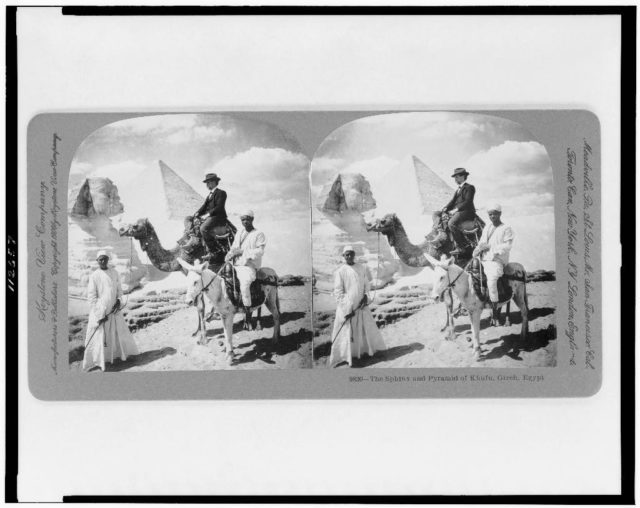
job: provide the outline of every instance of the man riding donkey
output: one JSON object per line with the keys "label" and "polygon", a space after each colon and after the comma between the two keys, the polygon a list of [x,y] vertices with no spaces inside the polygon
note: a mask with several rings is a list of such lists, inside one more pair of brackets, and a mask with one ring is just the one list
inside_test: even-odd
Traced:
{"label": "man riding donkey", "polygon": [[491,223],[486,226],[483,231],[479,242],[473,253],[474,258],[477,257],[481,260],[486,277],[487,288],[492,306],[493,314],[493,321],[497,323],[500,311],[498,306],[499,300],[498,280],[504,273],[504,267],[509,263],[509,254],[513,244],[514,234],[511,227],[505,224],[501,220],[502,209],[499,204],[495,204],[488,207],[488,213]]}
{"label": "man riding donkey", "polygon": [[266,239],[264,234],[253,226],[254,214],[253,210],[247,210],[241,214],[240,220],[244,228],[235,238],[230,250],[226,256],[225,261],[233,263],[238,278],[242,300],[245,312],[246,323],[249,323],[251,319],[251,313],[252,299],[250,289],[252,282],[256,280],[257,271],[261,266],[266,244]]}

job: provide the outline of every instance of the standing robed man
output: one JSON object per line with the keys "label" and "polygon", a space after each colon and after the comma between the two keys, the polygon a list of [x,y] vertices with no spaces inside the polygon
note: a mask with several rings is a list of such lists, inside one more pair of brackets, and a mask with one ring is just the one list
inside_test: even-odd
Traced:
{"label": "standing robed man", "polygon": [[112,363],[117,359],[126,360],[128,356],[139,354],[137,347],[120,310],[121,306],[122,289],[117,271],[108,265],[109,258],[106,251],[102,250],[96,255],[99,268],[90,275],[87,291],[87,296],[90,307],[82,368],[87,371],[97,366],[104,372],[106,363]]}
{"label": "standing robed man", "polygon": [[335,320],[332,335],[332,343],[329,364],[332,368],[346,361],[351,367],[353,358],[359,358],[366,353],[371,356],[377,351],[386,349],[385,343],[368,306],[370,286],[369,275],[365,266],[355,262],[355,252],[352,246],[344,246],[343,255],[345,262],[336,272],[334,278],[334,294],[337,304]]}

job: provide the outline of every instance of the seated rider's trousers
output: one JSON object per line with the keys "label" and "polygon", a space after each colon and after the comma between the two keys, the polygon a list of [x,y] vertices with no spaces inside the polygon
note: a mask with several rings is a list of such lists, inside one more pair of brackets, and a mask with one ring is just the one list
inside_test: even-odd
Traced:
{"label": "seated rider's trousers", "polygon": [[504,273],[504,265],[499,261],[483,261],[483,268],[484,268],[487,280],[487,288],[491,302],[497,303],[499,301],[497,284],[498,280]]}
{"label": "seated rider's trousers", "polygon": [[215,227],[223,225],[226,223],[226,219],[221,219],[217,217],[209,217],[204,220],[200,226],[200,231],[204,240],[208,245],[216,242],[214,231]]}
{"label": "seated rider's trousers", "polygon": [[251,306],[251,301],[250,286],[252,282],[256,279],[256,271],[253,267],[249,266],[235,266],[236,272],[238,277],[243,303],[246,307]]}
{"label": "seated rider's trousers", "polygon": [[467,211],[462,211],[454,214],[449,218],[448,225],[451,232],[454,240],[459,248],[465,248],[468,243],[462,231],[459,227],[462,222],[474,219],[475,213]]}

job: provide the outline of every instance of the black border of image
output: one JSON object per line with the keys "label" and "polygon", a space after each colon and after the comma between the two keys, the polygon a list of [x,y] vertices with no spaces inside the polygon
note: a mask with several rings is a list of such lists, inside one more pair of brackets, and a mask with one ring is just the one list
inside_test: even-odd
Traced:
{"label": "black border of image", "polygon": [[[64,15],[81,16],[138,16],[295,15],[588,15],[619,15],[621,23],[620,157],[621,163],[621,219],[620,239],[622,250],[621,280],[629,283],[621,285],[620,315],[622,332],[627,331],[626,338],[620,345],[621,469],[621,490],[619,495],[527,495],[439,496],[433,495],[383,496],[163,496],[148,495],[142,496],[63,496],[63,502],[74,503],[306,503],[426,504],[555,504],[578,505],[633,505],[635,484],[635,371],[635,245],[636,129],[635,125],[636,93],[636,6],[490,6],[448,7],[327,7],[305,6],[206,7],[186,6],[58,6]],[[19,469],[17,444],[19,428],[18,409],[18,282],[16,261],[19,253],[18,236],[18,138],[18,92],[17,55],[18,45],[16,27],[17,6],[6,6],[6,204],[5,215],[6,227],[5,250],[7,257],[5,285],[6,303],[5,346],[6,355],[5,462],[5,503],[18,503],[17,484]]]}

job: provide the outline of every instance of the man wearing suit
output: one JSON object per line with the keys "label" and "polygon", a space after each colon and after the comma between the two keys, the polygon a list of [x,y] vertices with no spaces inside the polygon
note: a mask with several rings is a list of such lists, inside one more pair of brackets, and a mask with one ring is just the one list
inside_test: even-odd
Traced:
{"label": "man wearing suit", "polygon": [[227,222],[227,216],[225,206],[227,195],[225,191],[218,188],[218,183],[221,179],[214,173],[208,173],[203,181],[207,186],[210,192],[202,206],[194,214],[204,220],[199,228],[206,246],[210,250],[210,245],[215,243],[214,228],[218,226],[224,226]]}
{"label": "man wearing suit", "polygon": [[469,247],[462,231],[459,226],[462,222],[474,219],[475,215],[475,209],[473,200],[475,193],[475,187],[466,182],[469,173],[463,168],[456,168],[451,176],[454,178],[458,188],[450,202],[442,210],[449,212],[450,216],[448,223],[449,228],[456,244],[456,249],[450,254],[460,254]]}

